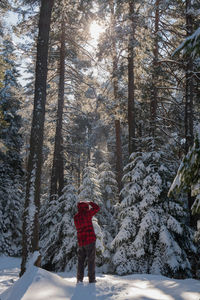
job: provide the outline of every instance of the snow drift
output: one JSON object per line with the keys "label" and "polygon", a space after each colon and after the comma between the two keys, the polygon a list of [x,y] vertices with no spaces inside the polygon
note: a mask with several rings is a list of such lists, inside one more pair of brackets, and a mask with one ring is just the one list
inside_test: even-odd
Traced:
{"label": "snow drift", "polygon": [[[128,300],[132,299],[137,300],[200,300],[200,282],[192,279],[178,280],[170,279],[162,276],[150,275],[141,275],[137,274],[126,276],[118,276],[98,274],[96,284],[89,284],[87,278],[85,280],[83,284],[76,284],[75,274],[69,273],[60,273],[63,277],[39,268],[32,266],[28,271],[9,288],[0,295],[1,300],[67,300],[96,300],[94,299],[105,300],[109,299],[118,300]],[[1,284],[1,276],[5,275],[8,270],[0,268],[0,286]]]}

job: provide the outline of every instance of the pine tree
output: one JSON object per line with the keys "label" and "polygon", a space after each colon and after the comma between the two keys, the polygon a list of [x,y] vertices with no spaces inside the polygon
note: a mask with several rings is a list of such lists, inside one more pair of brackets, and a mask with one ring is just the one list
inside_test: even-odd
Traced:
{"label": "pine tree", "polygon": [[0,84],[0,112],[1,116],[0,131],[0,139],[1,143],[0,154],[0,192],[1,196],[0,207],[1,211],[0,228],[1,235],[0,244],[0,251],[5,253],[8,255],[20,255],[21,251],[21,219],[23,202],[22,189],[21,185],[23,176],[22,165],[22,159],[20,153],[22,142],[22,138],[20,133],[21,123],[21,118],[18,112],[20,108],[19,94],[20,88],[17,82],[18,74],[14,60],[16,59],[14,55],[14,47],[11,39],[7,36],[3,41],[1,48],[1,52],[3,65],[3,73]]}
{"label": "pine tree", "polygon": [[82,184],[80,185],[79,201],[94,202],[100,206],[100,212],[96,215],[98,216],[93,217],[93,224],[95,232],[97,238],[96,242],[97,258],[97,263],[98,265],[102,265],[105,248],[104,241],[104,234],[103,229],[101,225],[104,224],[105,220],[105,206],[104,208],[102,201],[102,197],[99,182],[96,169],[90,161],[89,166],[84,169]]}
{"label": "pine tree", "polygon": [[0,36],[3,36],[4,34],[4,27],[3,18],[4,14],[10,10],[11,6],[9,2],[10,1],[4,0],[2,0],[0,3]]}
{"label": "pine tree", "polygon": [[108,209],[112,211],[113,210],[113,206],[116,204],[117,200],[117,184],[116,177],[113,171],[109,162],[103,162],[99,167],[99,172],[100,172],[98,176],[100,187],[101,188],[103,201],[105,205],[107,208]]}
{"label": "pine tree", "polygon": [[[175,192],[177,197],[178,194],[180,198],[181,191],[183,193],[191,193],[191,197],[193,197],[193,204],[191,208],[190,206],[190,212],[194,215],[199,214],[200,212],[200,128],[198,125],[197,129],[197,133],[193,145],[183,159],[180,165],[175,178],[171,186],[169,191],[169,195]],[[198,227],[197,230],[196,236],[199,237],[200,235],[200,230]],[[195,216],[191,216],[190,218],[195,218]]]}
{"label": "pine tree", "polygon": [[101,193],[98,179],[97,175],[97,171],[93,164],[89,164],[86,168],[85,166],[83,177],[82,184],[80,187],[79,197],[79,201],[85,201],[89,202],[92,201],[98,204],[99,205],[101,205],[101,201],[102,201],[101,197]]}
{"label": "pine tree", "polygon": [[174,55],[181,52],[184,57],[186,57],[190,56],[194,58],[199,56],[200,50],[200,27],[198,27],[194,32],[194,33],[186,38],[177,48],[174,52]]}
{"label": "pine tree", "polygon": [[22,188],[19,183],[19,178],[16,177],[14,181],[7,179],[7,181],[1,179],[2,182],[3,180],[4,192],[1,188],[0,194],[1,192],[1,199],[4,199],[4,206],[1,212],[2,216],[1,217],[1,229],[0,248],[0,252],[10,256],[17,256],[21,255],[21,246],[22,224],[21,220],[22,216],[22,201],[23,197]]}
{"label": "pine tree", "polygon": [[118,191],[116,178],[114,173],[112,170],[111,166],[108,161],[107,162],[103,162],[99,167],[99,176],[98,176],[101,192],[102,190],[102,201],[104,209],[104,220],[101,226],[104,234],[104,243],[106,251],[105,252],[105,259],[104,263],[107,264],[110,269],[111,244],[111,243],[113,239],[117,232],[117,225],[118,223],[115,215],[116,209],[116,207],[119,201],[118,196]]}
{"label": "pine tree", "polygon": [[74,225],[73,218],[76,212],[78,199],[76,193],[76,191],[72,183],[68,183],[63,190],[63,194],[60,198],[50,201],[49,206],[43,220],[44,221],[45,231],[41,239],[41,251],[43,259],[42,265],[48,269],[56,271],[63,271],[67,268],[69,270],[75,265],[76,261],[76,255],[77,243],[76,230]]}
{"label": "pine tree", "polygon": [[169,194],[173,191],[180,192],[181,190],[186,191],[190,191],[191,189],[191,196],[197,197],[192,207],[192,212],[196,213],[200,211],[200,182],[199,178],[200,174],[199,175],[200,155],[200,140],[199,131],[197,134],[193,145],[189,150],[187,154],[183,159],[177,172],[177,174],[172,185],[170,189]]}
{"label": "pine tree", "polygon": [[[0,109],[1,119],[0,128],[1,140],[9,151],[9,156],[10,164],[13,163],[12,167],[20,170],[21,166],[20,154],[19,154],[22,143],[22,139],[19,133],[20,128],[21,124],[21,118],[17,111],[20,109],[20,94],[18,91],[20,87],[17,82],[17,79],[19,75],[16,68],[16,64],[14,62],[15,58],[14,53],[14,47],[11,40],[8,36],[3,42],[0,50],[3,60],[3,73],[0,84]],[[14,162],[16,164],[14,167]]]}
{"label": "pine tree", "polygon": [[193,243],[193,232],[184,222],[186,215],[183,205],[180,200],[175,200],[167,197],[167,193],[172,175],[174,172],[174,166],[169,159],[169,149],[155,151],[154,141],[150,141],[151,146],[147,152],[137,152],[132,154],[130,158],[130,162],[125,168],[125,173],[124,177],[125,183],[122,193],[123,199],[121,203],[121,209],[119,216],[121,223],[120,229],[112,244],[115,251],[113,258],[113,263],[118,274],[137,273],[142,273],[161,274],[174,277],[184,277],[191,276],[192,272],[192,268],[190,262],[190,252],[195,253],[196,249]]}

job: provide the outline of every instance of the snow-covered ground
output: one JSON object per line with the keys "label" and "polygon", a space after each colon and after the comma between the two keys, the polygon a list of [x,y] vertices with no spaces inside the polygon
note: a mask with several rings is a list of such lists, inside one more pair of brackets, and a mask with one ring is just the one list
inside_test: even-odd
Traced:
{"label": "snow-covered ground", "polygon": [[73,272],[69,273],[63,273],[55,274],[36,267],[31,267],[19,280],[18,277],[20,265],[20,260],[15,258],[0,257],[0,300],[65,300],[69,299],[74,300],[96,300],[94,299],[105,300],[109,299],[118,300],[128,300],[132,299],[137,300],[200,300],[200,281],[192,279],[178,280],[168,278],[161,276],[141,274],[141,275],[136,274],[127,276],[115,276],[111,275],[97,274],[97,284],[89,284],[87,278],[85,280],[83,284],[76,284],[75,274]]}

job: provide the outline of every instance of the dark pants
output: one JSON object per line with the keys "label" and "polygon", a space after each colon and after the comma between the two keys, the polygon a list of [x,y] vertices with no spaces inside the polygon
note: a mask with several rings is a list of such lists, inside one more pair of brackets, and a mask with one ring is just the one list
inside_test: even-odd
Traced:
{"label": "dark pants", "polygon": [[91,282],[95,280],[95,259],[96,251],[95,242],[85,246],[79,247],[78,248],[78,260],[77,277],[77,281],[82,281],[84,277],[84,270],[85,260],[87,257],[88,265],[88,272],[89,282]]}

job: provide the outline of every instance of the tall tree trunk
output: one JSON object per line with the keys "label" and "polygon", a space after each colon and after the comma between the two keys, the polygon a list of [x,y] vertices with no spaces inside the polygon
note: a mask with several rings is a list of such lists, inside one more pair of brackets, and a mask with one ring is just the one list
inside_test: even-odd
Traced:
{"label": "tall tree trunk", "polygon": [[113,92],[114,100],[117,106],[119,105],[118,84],[118,62],[116,44],[116,37],[115,30],[116,25],[115,14],[114,1],[110,1],[111,17],[111,26],[112,44],[112,78]]}
{"label": "tall tree trunk", "polygon": [[158,90],[157,86],[158,72],[158,56],[159,52],[158,39],[159,23],[160,19],[160,0],[156,0],[155,7],[155,14],[154,33],[154,40],[153,59],[153,64],[152,83],[152,96],[150,105],[151,121],[150,129],[152,137],[153,136],[155,136],[156,128],[157,104],[158,106]]}
{"label": "tall tree trunk", "polygon": [[60,149],[59,162],[59,179],[58,177],[59,184],[58,191],[58,195],[61,196],[63,191],[64,185],[64,153],[63,142],[63,138],[61,135],[61,145]]}
{"label": "tall tree trunk", "polygon": [[[54,0],[42,0],[41,4],[39,22],[39,31],[37,45],[37,55],[35,77],[35,86],[34,105],[30,141],[30,151],[28,161],[27,176],[26,191],[24,212],[23,219],[23,230],[22,253],[21,275],[25,272],[26,268],[27,257],[36,250],[38,250],[39,238],[39,223],[40,195],[41,176],[42,160],[43,138],[45,114],[46,92],[47,69],[48,55],[48,47],[51,16]],[[33,224],[30,224],[31,220]]]}
{"label": "tall tree trunk", "polygon": [[131,0],[129,2],[129,11],[130,29],[130,33],[128,49],[128,118],[129,138],[129,155],[136,150],[135,147],[135,95],[134,74],[134,53],[135,33],[135,28],[136,24],[135,19],[135,2]]}
{"label": "tall tree trunk", "polygon": [[[113,37],[112,44],[112,77],[113,91],[114,101],[117,107],[118,107],[119,104],[119,98],[118,77],[118,62],[116,44],[115,28],[116,26],[115,14],[114,1],[110,1],[111,17],[111,33]],[[116,170],[118,187],[119,201],[121,198],[120,199],[120,194],[122,187],[122,177],[123,171],[122,154],[121,137],[120,124],[120,120],[115,120],[116,143]],[[117,111],[117,118],[119,117]],[[116,110],[118,111],[118,108]]]}
{"label": "tall tree trunk", "polygon": [[81,158],[79,154],[78,161],[78,171],[77,169],[78,177],[77,175],[78,179],[78,183],[77,181],[78,187],[78,192],[81,185]]}
{"label": "tall tree trunk", "polygon": [[117,181],[118,185],[119,199],[121,201],[120,193],[122,189],[122,180],[123,172],[122,159],[122,155],[121,138],[120,122],[119,120],[115,120],[115,124],[116,138],[116,165]]}
{"label": "tall tree trunk", "polygon": [[58,104],[57,113],[56,128],[55,139],[54,152],[52,170],[51,178],[50,199],[51,201],[55,196],[56,195],[61,196],[62,191],[64,187],[64,170],[63,149],[62,126],[63,118],[64,96],[64,88],[65,66],[65,24],[64,19],[62,20],[61,29],[60,55],[59,77],[59,81]]}
{"label": "tall tree trunk", "polygon": [[[193,73],[193,62],[191,56],[188,60],[186,67],[186,83],[185,104],[185,137],[186,139],[185,148],[186,154],[188,151],[190,146],[192,146],[194,141],[193,126],[193,98],[194,94]],[[192,35],[193,31],[193,18],[190,11],[191,7],[191,0],[186,0],[186,36],[188,36]]]}
{"label": "tall tree trunk", "polygon": [[[193,125],[193,97],[194,93],[193,74],[193,62],[191,57],[189,57],[188,60],[186,67],[186,72],[185,93],[185,141],[186,139],[185,146],[185,152],[187,153],[190,147],[191,146],[192,146],[194,142]],[[191,0],[186,0],[186,36],[190,36],[193,32],[193,18],[190,11],[191,7]],[[189,190],[188,195],[188,205],[190,217],[190,225],[194,227],[196,226],[196,219],[193,215],[192,217],[191,208],[192,206],[194,201],[194,197],[191,196],[191,192]]]}

